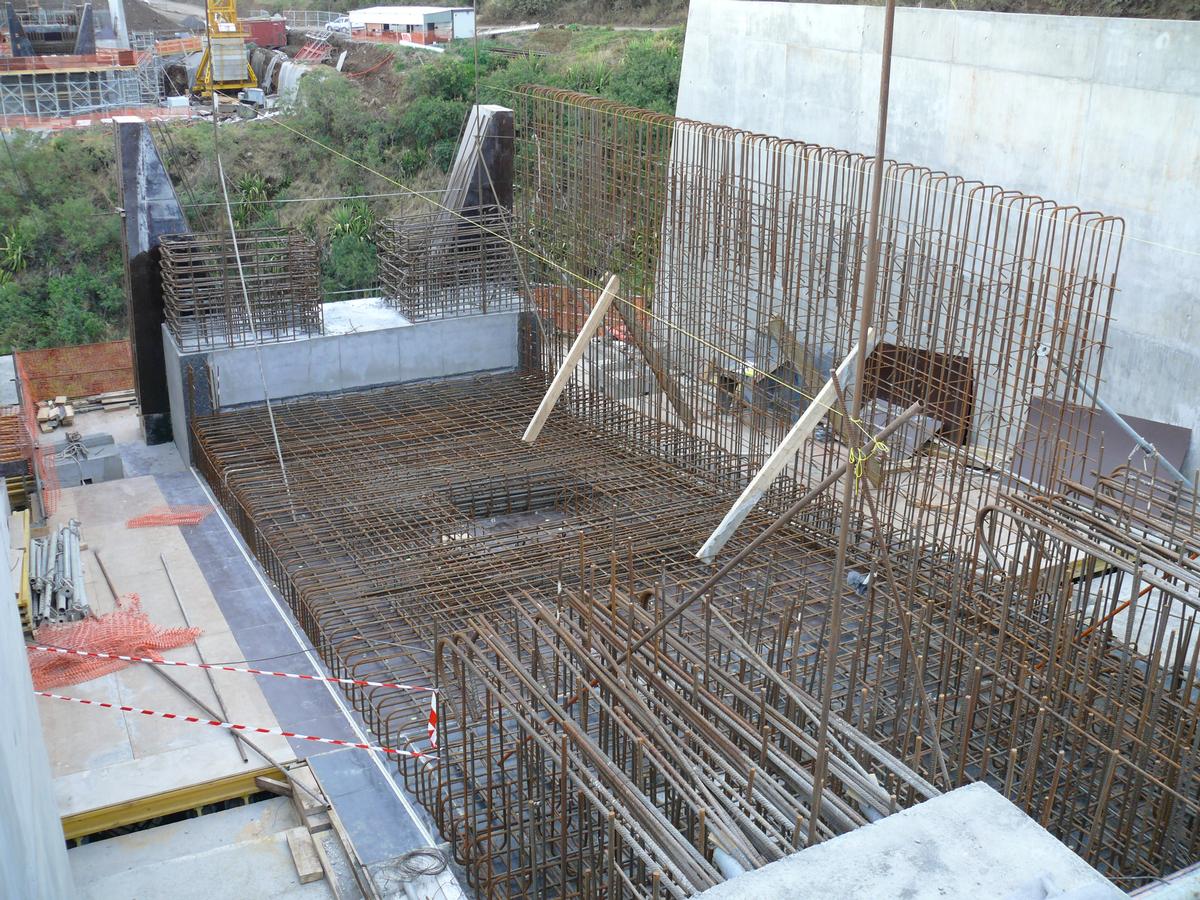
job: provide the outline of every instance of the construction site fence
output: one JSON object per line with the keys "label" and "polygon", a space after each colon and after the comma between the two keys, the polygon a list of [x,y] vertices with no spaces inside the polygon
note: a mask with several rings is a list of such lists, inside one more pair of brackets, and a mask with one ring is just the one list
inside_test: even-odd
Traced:
{"label": "construction site fence", "polygon": [[320,28],[341,17],[343,14],[329,11],[311,10],[292,10],[282,10],[281,13],[287,21],[288,28],[299,30],[310,28]]}
{"label": "construction site fence", "polygon": [[107,392],[133,389],[134,384],[130,344],[128,339],[110,342],[16,352],[14,356],[18,367],[22,397],[33,404],[59,396],[78,398]]}

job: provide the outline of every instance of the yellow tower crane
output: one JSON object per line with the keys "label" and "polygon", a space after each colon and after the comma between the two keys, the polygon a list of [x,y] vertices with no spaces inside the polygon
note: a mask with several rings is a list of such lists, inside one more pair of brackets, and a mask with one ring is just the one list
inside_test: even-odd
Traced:
{"label": "yellow tower crane", "polygon": [[245,45],[247,36],[237,17],[236,0],[207,0],[206,7],[208,40],[195,78],[194,93],[206,98],[215,91],[236,90],[258,86],[256,77],[248,61]]}

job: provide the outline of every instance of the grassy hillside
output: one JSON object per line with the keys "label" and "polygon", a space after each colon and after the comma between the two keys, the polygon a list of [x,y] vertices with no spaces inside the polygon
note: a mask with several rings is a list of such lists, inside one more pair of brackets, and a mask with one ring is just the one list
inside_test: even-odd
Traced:
{"label": "grassy hillside", "polygon": [[[277,223],[300,228],[321,244],[324,282],[328,292],[372,286],[375,279],[374,221],[383,216],[430,209],[426,202],[403,195],[340,200],[348,195],[401,194],[389,177],[419,191],[442,187],[464,117],[477,90],[473,47],[468,45],[440,57],[401,48],[384,66],[355,79],[326,68],[304,78],[297,110],[281,120],[305,138],[269,118],[222,126],[219,139],[238,228]],[[106,128],[51,136],[19,135],[0,162],[0,351],[106,340],[126,333],[112,135]],[[546,30],[510,41],[549,55],[520,58],[480,52],[478,93],[483,102],[512,103],[511,89],[530,82],[577,89],[669,113],[674,108],[682,49],[681,28],[651,34],[577,27]],[[169,125],[169,143],[158,138],[193,230],[226,228],[215,167],[211,124]],[[360,73],[386,58],[386,51],[365,47],[351,59],[348,68]],[[388,177],[380,177],[312,142],[317,141]],[[330,199],[288,203],[313,196]]]}

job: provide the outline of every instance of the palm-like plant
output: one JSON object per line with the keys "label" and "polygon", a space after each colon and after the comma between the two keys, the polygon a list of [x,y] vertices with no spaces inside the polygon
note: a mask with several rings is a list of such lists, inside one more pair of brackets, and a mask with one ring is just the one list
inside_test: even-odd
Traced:
{"label": "palm-like plant", "polygon": [[329,235],[331,239],[346,236],[352,236],[361,240],[366,239],[374,229],[375,221],[373,213],[366,204],[358,203],[340,205],[332,211]]}

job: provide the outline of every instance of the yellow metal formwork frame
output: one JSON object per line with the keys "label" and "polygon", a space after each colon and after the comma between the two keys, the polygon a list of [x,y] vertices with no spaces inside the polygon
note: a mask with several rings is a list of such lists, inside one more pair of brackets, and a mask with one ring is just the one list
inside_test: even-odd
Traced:
{"label": "yellow metal formwork frame", "polygon": [[256,779],[263,777],[287,782],[287,777],[283,771],[272,766],[248,770],[212,780],[65,816],[61,820],[65,839],[69,841],[182,812],[228,801],[239,797],[246,798],[263,790],[256,785]]}
{"label": "yellow metal formwork frame", "polygon": [[244,76],[233,80],[218,81],[214,76],[212,47],[223,43],[238,44],[244,57],[244,46],[247,36],[237,16],[236,0],[208,0],[206,7],[208,40],[197,72],[193,91],[204,98],[216,91],[237,90],[257,86],[257,79],[247,58]]}

